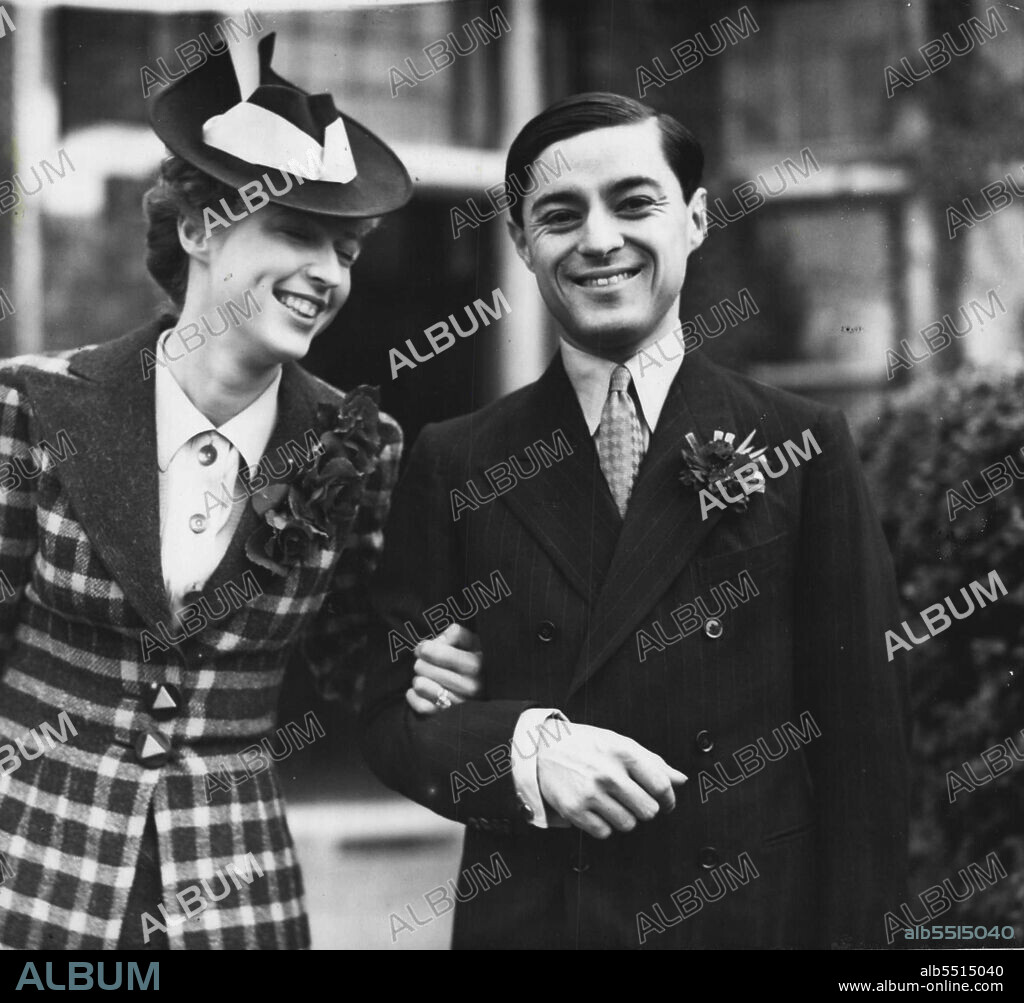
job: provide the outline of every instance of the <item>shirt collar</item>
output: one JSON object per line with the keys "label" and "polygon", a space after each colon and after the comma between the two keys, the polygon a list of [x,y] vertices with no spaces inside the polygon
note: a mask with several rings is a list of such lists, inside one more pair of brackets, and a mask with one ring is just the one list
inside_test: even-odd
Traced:
{"label": "shirt collar", "polygon": [[[154,368],[156,419],[157,461],[160,470],[165,473],[179,449],[197,435],[205,432],[214,431],[226,438],[238,451],[249,467],[255,466],[263,455],[277,419],[277,394],[281,379],[281,369],[262,393],[248,406],[221,426],[217,428],[199,411],[181,388],[168,365],[159,365]],[[169,332],[164,332],[158,343],[158,354],[162,352],[163,342]]]}
{"label": "shirt collar", "polygon": [[[642,413],[642,417],[651,433],[655,430],[671,385],[682,363],[684,353],[682,341],[676,337],[677,325],[675,330],[640,350],[623,363],[630,372]],[[608,394],[611,375],[618,363],[589,354],[561,339],[560,348],[565,369],[579,402],[591,436],[597,431]]]}

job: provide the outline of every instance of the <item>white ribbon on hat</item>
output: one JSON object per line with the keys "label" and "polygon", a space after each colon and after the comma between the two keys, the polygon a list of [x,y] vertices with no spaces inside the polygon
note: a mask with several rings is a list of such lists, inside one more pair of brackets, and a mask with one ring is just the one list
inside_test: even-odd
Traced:
{"label": "white ribbon on hat", "polygon": [[242,100],[226,112],[208,119],[203,125],[203,140],[206,144],[247,162],[272,168],[311,180],[341,183],[348,183],[356,177],[357,172],[343,120],[340,116],[325,129],[323,147],[302,130],[283,117],[258,105]]}

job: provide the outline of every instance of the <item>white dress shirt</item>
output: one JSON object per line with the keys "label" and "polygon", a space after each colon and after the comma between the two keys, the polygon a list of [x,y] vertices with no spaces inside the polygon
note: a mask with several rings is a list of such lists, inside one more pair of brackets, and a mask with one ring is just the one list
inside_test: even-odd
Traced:
{"label": "white dress shirt", "polygon": [[[636,353],[622,364],[629,370],[635,390],[645,454],[662,412],[671,385],[682,363],[684,355],[683,342],[674,331]],[[513,735],[511,755],[513,780],[519,797],[532,813],[529,824],[539,828],[566,827],[570,824],[555,814],[549,819],[540,793],[537,772],[538,727],[551,717],[568,720],[562,712],[548,708],[530,708],[520,715]],[[563,363],[591,436],[596,434],[608,395],[612,372],[619,364],[585,352],[562,339],[559,344]]]}
{"label": "white dress shirt", "polygon": [[[649,347],[639,351],[622,363],[630,373],[640,407],[638,411],[645,453],[666,400],[669,388],[681,365],[683,357],[682,344],[670,333]],[[578,400],[591,437],[596,434],[608,396],[612,372],[620,364],[587,353],[561,339],[560,348],[563,363]]]}
{"label": "white dress shirt", "polygon": [[[173,363],[155,366],[155,399],[162,575],[171,610],[181,611],[186,593],[201,590],[223,557],[249,500],[239,476],[240,461],[252,470],[263,456],[277,417],[277,395],[281,377],[280,369],[271,384],[246,408],[217,428],[198,410],[179,385],[173,374]],[[163,344],[169,332],[164,332],[158,343],[158,357],[162,357]]]}

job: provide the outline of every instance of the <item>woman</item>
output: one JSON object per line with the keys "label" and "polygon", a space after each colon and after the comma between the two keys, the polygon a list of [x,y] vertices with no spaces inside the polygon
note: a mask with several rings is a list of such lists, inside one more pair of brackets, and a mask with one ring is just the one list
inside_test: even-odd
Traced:
{"label": "woman", "polygon": [[[301,948],[310,945],[302,884],[274,770],[271,731],[287,661],[298,650],[328,696],[349,690],[366,614],[366,579],[376,562],[401,448],[400,430],[365,387],[344,395],[296,365],[337,314],[350,291],[350,269],[376,216],[400,208],[412,194],[408,174],[389,147],[336,109],[329,95],[308,95],[270,71],[273,35],[260,43],[261,85],[244,101],[228,55],[216,56],[159,94],[150,107],[153,127],[172,152],[145,201],[149,222],[147,266],[181,312],[123,338],[59,356],[14,358],[0,368],[0,446],[14,471],[0,496],[0,572],[7,583],[0,606],[0,844],[10,872],[0,888],[0,946],[11,948]],[[451,703],[444,690],[426,712]]]}

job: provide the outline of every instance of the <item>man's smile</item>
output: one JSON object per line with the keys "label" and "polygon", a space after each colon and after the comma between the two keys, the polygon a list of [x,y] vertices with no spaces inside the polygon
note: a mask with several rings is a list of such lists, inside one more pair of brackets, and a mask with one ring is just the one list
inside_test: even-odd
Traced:
{"label": "man's smile", "polygon": [[571,277],[572,281],[577,285],[584,288],[597,288],[620,284],[637,276],[640,272],[641,268],[621,268],[613,270],[606,269],[588,272],[578,276]]}

